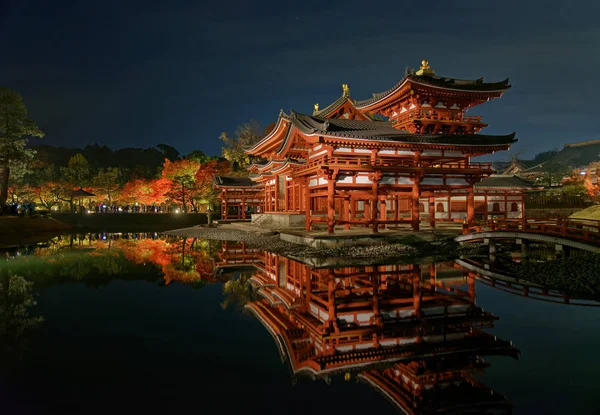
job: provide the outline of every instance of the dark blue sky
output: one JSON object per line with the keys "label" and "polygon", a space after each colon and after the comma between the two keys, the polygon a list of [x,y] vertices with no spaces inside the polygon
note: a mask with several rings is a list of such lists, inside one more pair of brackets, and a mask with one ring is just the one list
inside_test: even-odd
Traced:
{"label": "dark blue sky", "polygon": [[210,2],[174,0],[72,1],[0,0],[0,37],[5,40],[0,63],[0,84],[21,92],[32,116],[47,134],[44,142],[54,145],[81,146],[95,142],[116,148],[170,143],[184,153],[198,148],[210,154],[220,154],[221,144],[217,136],[254,117],[264,127],[275,120],[280,109],[310,113],[316,101],[323,107],[341,95],[341,83],[349,83],[353,98],[362,99],[390,87],[403,77],[405,66],[416,68],[424,57],[439,75],[472,79],[484,76],[488,82],[510,77],[513,87],[502,98],[470,110],[470,115],[482,115],[491,126],[482,131],[492,135],[516,131],[520,141],[512,150],[526,156],[571,142],[600,138],[598,108],[600,80],[600,6],[597,1],[498,1],[356,2],[351,0],[332,2],[232,1]]}

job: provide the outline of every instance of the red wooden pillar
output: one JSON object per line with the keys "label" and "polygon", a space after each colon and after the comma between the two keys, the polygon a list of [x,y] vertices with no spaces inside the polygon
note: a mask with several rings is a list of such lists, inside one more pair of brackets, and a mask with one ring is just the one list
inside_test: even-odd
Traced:
{"label": "red wooden pillar", "polygon": [[305,294],[306,304],[305,304],[307,308],[309,310],[312,293],[312,276],[308,267],[303,265],[301,268],[301,272],[303,276],[305,279]]}
{"label": "red wooden pillar", "polygon": [[508,200],[507,202],[508,195],[506,189],[504,192],[504,210],[505,214],[504,215],[504,219],[507,220],[508,218]]}
{"label": "red wooden pillar", "polygon": [[311,207],[310,192],[309,187],[310,179],[305,177],[304,182],[304,195],[305,201],[304,199],[305,207],[305,228],[308,232],[309,231],[311,230],[310,219],[311,211]]}
{"label": "red wooden pillar", "polygon": [[397,223],[399,220],[399,197],[397,194],[394,198],[394,219]]}
{"label": "red wooden pillar", "polygon": [[264,201],[264,207],[263,212],[267,212],[270,211],[269,206],[268,200],[269,190],[269,186],[268,182],[265,182],[264,187],[264,193],[263,197]]}
{"label": "red wooden pillar", "polygon": [[420,177],[413,177],[413,184],[411,198],[412,202],[411,211],[411,219],[412,229],[415,231],[419,231],[420,227],[420,211],[419,207],[420,187],[419,185],[420,181]]}
{"label": "red wooden pillar", "polygon": [[[377,274],[376,273],[372,276],[373,290],[373,296],[372,300],[373,310],[373,322],[375,326],[380,328],[383,327],[383,320],[380,309],[379,294],[379,290]],[[377,270],[377,267],[374,267],[374,270]]]}
{"label": "red wooden pillar", "polygon": [[274,212],[278,212],[279,210],[279,194],[278,196],[279,190],[279,176],[276,175],[275,177],[275,181],[273,194],[274,202]]}
{"label": "red wooden pillar", "polygon": [[429,219],[429,223],[431,228],[435,228],[435,197],[431,196],[430,198],[429,196],[429,214],[430,218]]}
{"label": "red wooden pillar", "polygon": [[416,264],[409,266],[413,269],[411,273],[413,286],[413,305],[415,312],[415,317],[420,317],[421,312],[420,308],[421,304],[421,300],[420,279],[421,275],[420,274],[420,265]]}
{"label": "red wooden pillar", "polygon": [[222,214],[223,219],[228,219],[228,208],[227,199],[225,199],[223,205],[223,216]]}
{"label": "red wooden pillar", "polygon": [[[387,197],[385,198],[380,198],[380,220],[382,221],[386,221],[387,219]],[[386,225],[384,222],[381,226],[380,224],[380,229],[386,229]]]}
{"label": "red wooden pillar", "polygon": [[328,233],[333,235],[335,224],[335,182],[337,174],[334,172],[330,172],[327,176],[328,183],[327,190],[327,213],[328,211],[327,219]]}
{"label": "red wooden pillar", "polygon": [[484,194],[484,223],[487,223],[488,221],[488,194],[487,189]]}
{"label": "red wooden pillar", "polygon": [[474,305],[475,303],[475,274],[469,273],[467,279],[468,277],[468,292],[470,300]]}
{"label": "red wooden pillar", "polygon": [[474,216],[474,194],[473,183],[470,183],[470,184],[467,190],[467,222],[469,226],[473,226]]}
{"label": "red wooden pillar", "polygon": [[241,206],[242,212],[242,219],[246,220],[246,198],[243,192],[242,198],[242,202]]}
{"label": "red wooden pillar", "polygon": [[[347,222],[350,220],[350,211],[349,213],[350,207],[350,202],[349,197],[345,197],[343,200],[343,219]],[[350,229],[350,224],[348,223],[344,223],[344,227],[345,231]]]}
{"label": "red wooden pillar", "polygon": [[371,216],[370,216],[372,224],[372,232],[377,234],[379,225],[378,212],[378,205],[377,207],[379,192],[379,182],[382,176],[383,175],[379,172],[370,175],[369,179],[370,178],[372,182],[372,190],[370,199],[371,205]]}
{"label": "red wooden pillar", "polygon": [[328,270],[328,316],[329,330],[333,329],[336,321],[335,298],[335,275],[333,269]]}

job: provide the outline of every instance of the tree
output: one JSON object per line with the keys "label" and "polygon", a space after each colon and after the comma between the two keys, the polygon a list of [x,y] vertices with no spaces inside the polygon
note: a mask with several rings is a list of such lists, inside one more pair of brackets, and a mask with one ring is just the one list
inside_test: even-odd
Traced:
{"label": "tree", "polygon": [[235,169],[241,170],[250,164],[250,157],[244,150],[257,143],[262,136],[259,132],[260,130],[259,125],[255,120],[251,120],[239,126],[236,130],[234,136],[228,136],[226,132],[222,132],[219,138],[225,145],[222,149],[223,157],[230,161]]}
{"label": "tree", "polygon": [[16,92],[6,88],[0,88],[0,168],[2,172],[0,179],[0,211],[6,206],[6,202],[8,195],[8,188],[10,173],[10,168],[13,163],[25,163],[30,160],[34,154],[33,150],[26,148],[28,137],[43,137],[44,134],[34,122],[28,118],[27,109],[21,97]]}
{"label": "tree", "polygon": [[208,206],[207,212],[208,216],[208,223],[211,224],[211,212],[215,204],[218,203],[218,194],[213,185],[213,179],[215,174],[222,175],[229,173],[231,169],[227,162],[215,160],[212,160],[200,166],[195,175],[196,180],[194,189],[192,191],[191,202],[195,210],[197,209],[196,205],[205,204]]}
{"label": "tree", "polygon": [[81,153],[77,153],[71,157],[67,165],[67,167],[62,169],[63,173],[68,180],[72,182],[74,188],[77,187],[83,187],[89,184],[89,180],[90,172],[89,165],[87,159]]}
{"label": "tree", "polygon": [[165,158],[162,174],[163,178],[171,180],[172,184],[170,195],[172,199],[181,202],[183,211],[187,214],[187,205],[189,201],[189,193],[195,184],[196,180],[195,175],[200,167],[200,163],[198,161],[186,159],[179,160],[172,162]]}
{"label": "tree", "polygon": [[550,150],[538,153],[534,156],[534,161],[538,164],[542,163],[548,160],[549,160],[557,154],[558,154],[559,150],[555,148],[555,149]]}
{"label": "tree", "polygon": [[120,192],[119,199],[120,202],[128,204],[139,203],[144,206],[153,205],[159,205],[165,203],[167,199],[167,193],[171,190],[172,182],[167,179],[162,178],[160,179],[151,180],[143,179],[135,179],[128,182],[124,185]]}
{"label": "tree", "polygon": [[171,146],[166,144],[159,144],[156,146],[163,154],[164,158],[165,158],[173,162],[179,159],[180,154],[178,150]]}
{"label": "tree", "polygon": [[[88,185],[90,173],[88,161],[81,153],[77,153],[70,158],[67,167],[61,167],[60,172],[64,182],[69,183],[71,193],[78,187],[81,188]],[[72,195],[69,195],[69,199],[70,209],[73,210],[73,199]]]}
{"label": "tree", "polygon": [[107,199],[110,206],[112,202],[117,191],[119,190],[121,182],[121,173],[119,169],[114,167],[110,167],[105,169],[100,169],[92,181],[94,189],[96,190],[96,194]]}
{"label": "tree", "polygon": [[8,195],[7,199],[14,203],[21,203],[27,201],[32,201],[32,197],[34,197],[31,186],[27,183],[26,178],[31,172],[28,164],[20,162],[11,161],[9,164],[10,174],[8,185]]}
{"label": "tree", "polygon": [[218,159],[216,158],[218,157],[210,156],[206,155],[205,153],[199,150],[195,150],[191,152],[185,157],[185,158],[189,160],[193,160],[197,161],[202,164],[204,164],[212,160]]}

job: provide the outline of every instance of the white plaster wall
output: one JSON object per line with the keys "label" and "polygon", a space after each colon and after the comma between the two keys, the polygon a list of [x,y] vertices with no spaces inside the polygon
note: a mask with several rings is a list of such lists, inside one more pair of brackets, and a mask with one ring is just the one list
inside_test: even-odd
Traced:
{"label": "white plaster wall", "polygon": [[351,176],[339,175],[336,181],[337,183],[350,184],[354,181],[352,181],[353,177]]}
{"label": "white plaster wall", "polygon": [[325,150],[315,153],[313,153],[309,156],[309,160],[311,158],[314,158],[327,153],[327,151]]}

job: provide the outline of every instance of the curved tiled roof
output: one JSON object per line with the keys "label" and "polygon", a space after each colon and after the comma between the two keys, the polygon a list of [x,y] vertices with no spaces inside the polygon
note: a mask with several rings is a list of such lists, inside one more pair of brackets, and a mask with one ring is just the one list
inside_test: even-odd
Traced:
{"label": "curved tiled roof", "polygon": [[328,119],[300,114],[293,111],[290,115],[293,125],[305,134],[314,134],[363,140],[387,141],[413,143],[419,143],[484,146],[489,145],[507,145],[516,142],[515,133],[500,136],[477,134],[454,135],[432,134],[414,134],[394,128],[389,121],[368,121],[337,119]]}
{"label": "curved tiled roof", "polygon": [[475,184],[474,186],[478,188],[508,188],[529,189],[538,188],[534,184],[515,175],[499,175],[495,174],[490,176]]}
{"label": "curved tiled roof", "polygon": [[378,93],[373,93],[372,97],[365,100],[355,101],[356,107],[364,107],[369,105],[392,93],[406,82],[410,81],[448,89],[452,89],[461,91],[476,92],[482,92],[503,91],[509,89],[511,86],[508,78],[499,82],[487,83],[481,78],[474,80],[464,80],[452,78],[448,78],[434,75],[423,75],[419,76],[414,74],[409,74],[403,78],[391,88],[385,91]]}
{"label": "curved tiled roof", "polygon": [[239,176],[226,176],[214,175],[214,183],[216,186],[233,187],[253,187],[257,185],[256,183],[252,181],[249,177],[245,176],[237,177]]}
{"label": "curved tiled roof", "polygon": [[347,100],[351,102],[354,106],[354,101],[347,95],[341,95],[341,96],[328,106],[313,113],[314,116],[323,117],[330,115],[333,111],[339,107]]}

